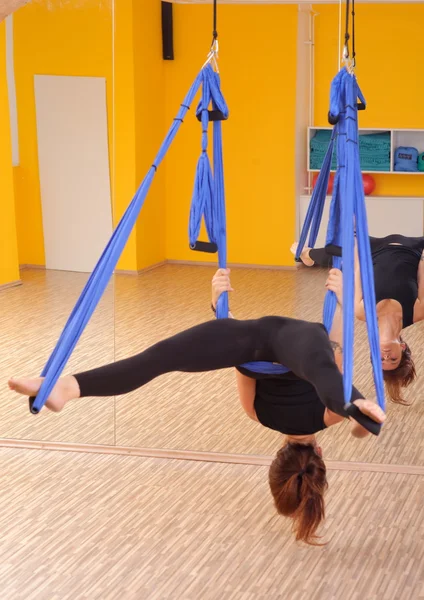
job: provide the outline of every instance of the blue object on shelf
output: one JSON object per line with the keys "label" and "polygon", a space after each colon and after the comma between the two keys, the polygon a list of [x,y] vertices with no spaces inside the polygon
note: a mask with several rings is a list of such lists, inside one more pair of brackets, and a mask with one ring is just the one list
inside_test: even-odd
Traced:
{"label": "blue object on shelf", "polygon": [[418,150],[413,147],[407,147],[401,146],[396,149],[394,159],[394,170],[400,172],[418,172]]}

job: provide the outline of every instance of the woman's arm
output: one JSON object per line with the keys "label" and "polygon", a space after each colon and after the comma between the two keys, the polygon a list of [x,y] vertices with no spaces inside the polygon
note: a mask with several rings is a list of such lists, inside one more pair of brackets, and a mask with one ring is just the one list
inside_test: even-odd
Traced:
{"label": "woman's arm", "polygon": [[343,292],[343,279],[342,272],[338,269],[331,269],[330,271],[325,285],[327,289],[335,293],[337,300],[337,304],[331,330],[329,336],[331,347],[333,347],[335,362],[341,373],[343,368],[343,351],[342,347],[343,337],[343,316],[342,312]]}
{"label": "woman's arm", "polygon": [[4,20],[7,16],[11,14],[18,9],[29,2],[29,0],[0,0],[0,22]]}
{"label": "woman's arm", "polygon": [[[258,421],[258,420],[254,406],[254,402],[256,393],[256,380],[245,375],[236,369],[236,379],[240,403],[247,416],[253,420]],[[216,305],[220,294],[226,291],[233,291],[229,277],[230,271],[229,269],[218,269],[212,280],[212,298],[211,302],[213,309],[216,309]],[[229,312],[229,318],[234,318],[231,312]]]}
{"label": "woman's arm", "polygon": [[[213,310],[215,311],[218,300],[220,296],[223,292],[231,292],[235,290],[231,287],[230,276],[230,269],[218,269],[215,274],[212,280],[212,295],[211,302]],[[228,318],[234,318],[232,313],[229,310]]]}
{"label": "woman's arm", "polygon": [[336,309],[332,326],[329,336],[331,346],[334,352],[334,358],[337,366],[341,373],[343,370],[343,350],[342,346],[343,340],[343,325],[342,308],[338,302]]}
{"label": "woman's arm", "polygon": [[246,376],[236,370],[236,377],[239,396],[240,403],[243,409],[249,417],[253,420],[258,421],[255,410],[254,406],[254,402],[256,393],[256,380]]}

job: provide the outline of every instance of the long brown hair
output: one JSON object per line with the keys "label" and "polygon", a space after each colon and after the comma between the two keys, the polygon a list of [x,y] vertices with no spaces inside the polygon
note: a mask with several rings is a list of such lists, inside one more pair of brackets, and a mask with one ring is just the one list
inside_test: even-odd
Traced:
{"label": "long brown hair", "polygon": [[416,377],[416,372],[414,362],[412,358],[410,348],[400,336],[400,341],[405,344],[405,349],[403,350],[401,359],[398,368],[391,370],[383,370],[383,376],[388,394],[393,402],[399,404],[408,405],[412,403],[407,401],[402,396],[402,388],[405,388],[411,384]]}
{"label": "long brown hair", "polygon": [[316,530],[325,516],[324,494],[328,486],[325,463],[316,451],[313,444],[287,443],[277,454],[269,469],[269,484],[276,508],[279,514],[291,517],[293,521],[293,530],[296,536],[296,540],[300,540],[312,545],[322,545],[317,542]]}

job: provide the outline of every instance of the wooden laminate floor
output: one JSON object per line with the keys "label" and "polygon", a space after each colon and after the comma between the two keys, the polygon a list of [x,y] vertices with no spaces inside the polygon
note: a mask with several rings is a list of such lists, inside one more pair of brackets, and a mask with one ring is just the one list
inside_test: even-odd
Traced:
{"label": "wooden laminate floor", "polygon": [[[0,388],[0,437],[55,441],[271,455],[281,444],[281,436],[247,419],[238,404],[233,372],[228,370],[209,374],[171,374],[154,381],[142,389],[120,398],[82,400],[69,405],[59,416],[45,411],[36,417],[2,384]],[[210,310],[210,281],[215,269],[208,267],[168,265],[137,276],[116,275],[71,359],[67,371],[75,372],[133,354],[164,337],[212,317]],[[85,274],[33,271],[22,271],[24,286],[0,291],[0,375],[3,384],[10,375],[38,375],[46,360],[86,279]],[[325,271],[302,268],[296,271],[275,271],[233,268],[232,279],[235,290],[230,306],[237,317],[246,318],[270,314],[281,314],[319,321],[324,293]],[[424,426],[423,377],[408,391],[408,397],[416,400],[411,407],[388,405],[388,419],[380,438],[358,441],[348,435],[344,423],[321,434],[325,457],[329,459],[424,465]],[[357,327],[355,383],[367,395],[372,394],[369,355],[365,342],[364,328]],[[419,374],[424,372],[422,354],[423,326],[419,324],[406,331],[405,337],[413,348]]]}
{"label": "wooden laminate floor", "polygon": [[327,499],[327,522],[321,533],[328,544],[325,548],[307,547],[295,543],[290,533],[289,523],[275,514],[267,487],[267,468],[244,465],[219,465],[130,457],[4,449],[0,453],[0,466],[2,474],[0,524],[0,597],[5,600],[248,600],[288,598],[294,600],[415,600],[424,597],[424,478],[420,476],[382,473],[330,472]]}

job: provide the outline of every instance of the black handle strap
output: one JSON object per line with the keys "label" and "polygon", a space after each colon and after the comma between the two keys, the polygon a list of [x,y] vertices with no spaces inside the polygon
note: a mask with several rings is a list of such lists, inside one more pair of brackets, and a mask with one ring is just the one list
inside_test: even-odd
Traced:
{"label": "black handle strap", "polygon": [[218,249],[217,244],[210,242],[196,241],[194,245],[190,244],[190,249],[194,251],[196,251],[208,253],[213,253],[211,254],[217,253]]}
{"label": "black handle strap", "polygon": [[352,418],[373,435],[378,436],[381,430],[382,424],[378,423],[360,411],[356,405],[352,403],[347,403],[344,408],[348,414]]}
{"label": "black handle strap", "polygon": [[[227,120],[228,117],[223,114],[222,111],[218,110],[208,110],[208,118],[210,122]],[[202,111],[199,111],[196,116],[199,121],[203,120],[202,119]]]}
{"label": "black handle strap", "polygon": [[34,408],[34,405],[33,407],[36,398],[34,397],[30,397],[29,400],[29,408],[31,413],[34,414],[38,414],[39,412],[39,410]]}

